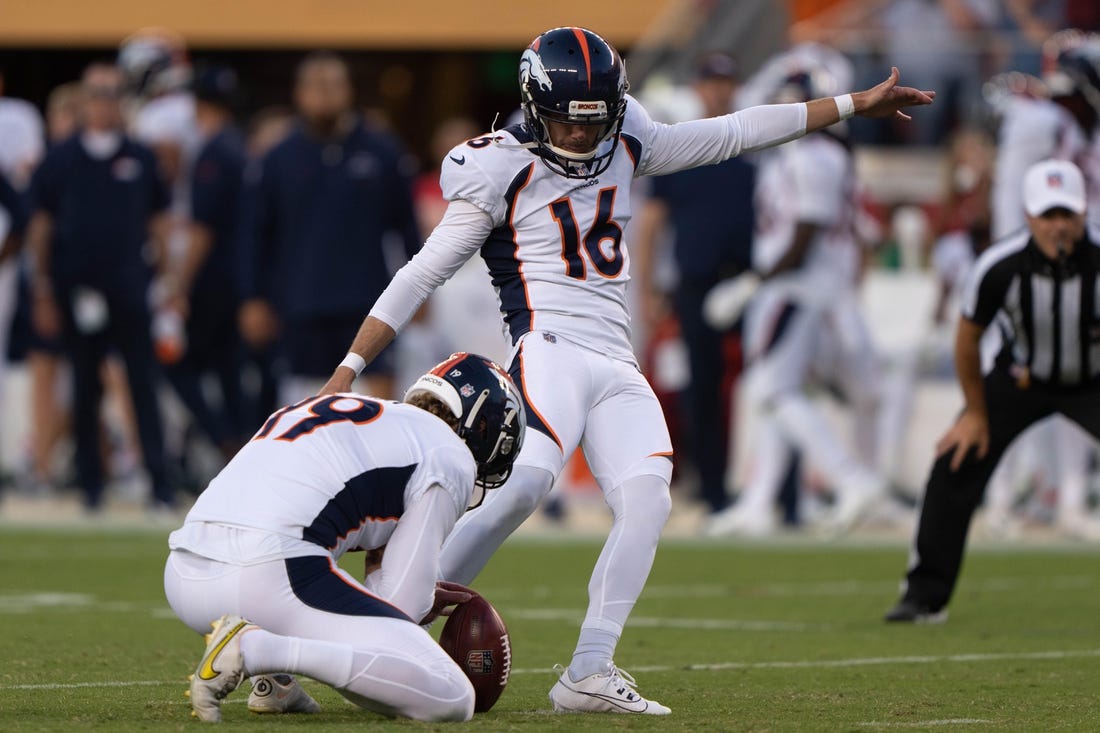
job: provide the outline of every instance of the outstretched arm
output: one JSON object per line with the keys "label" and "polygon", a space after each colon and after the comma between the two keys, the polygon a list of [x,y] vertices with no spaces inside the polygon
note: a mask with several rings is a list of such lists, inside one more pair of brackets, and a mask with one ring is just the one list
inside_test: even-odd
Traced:
{"label": "outstretched arm", "polygon": [[[884,117],[897,116],[901,119],[911,119],[902,109],[932,103],[936,93],[897,86],[899,71],[894,67],[889,78],[873,88],[833,98],[823,98],[804,103],[763,105],[741,110],[733,114],[670,125],[661,124],[646,120],[650,126],[648,147],[644,153],[638,175],[662,175],[698,166],[718,163],[746,152],[759,150],[784,143],[856,115],[867,117]],[[638,113],[647,114],[639,108]]]}
{"label": "outstretched arm", "polygon": [[[396,336],[396,330],[379,319],[369,315],[363,321],[349,350],[349,355],[356,354],[363,360],[363,365],[369,364]],[[352,384],[363,367],[356,368],[342,363],[336,369],[328,381],[321,390],[319,394],[333,394],[352,391]]]}
{"label": "outstretched arm", "polygon": [[467,201],[457,200],[450,204],[443,219],[429,237],[424,246],[396,275],[376,302],[357,333],[345,362],[336,368],[332,376],[322,389],[321,395],[350,391],[353,381],[366,364],[371,362],[395,337],[397,332],[409,321],[420,306],[436,288],[448,279],[477,251],[492,231],[492,222],[488,214]]}
{"label": "outstretched arm", "polygon": [[[850,95],[853,105],[852,113],[857,116],[876,118],[896,117],[904,121],[912,118],[902,110],[907,107],[931,104],[936,93],[930,90],[923,91],[908,87],[896,86],[900,75],[897,67],[892,67],[890,77],[869,90],[854,92]],[[823,98],[807,102],[806,134],[834,124],[849,115],[843,115],[844,111],[838,108],[837,99]]]}

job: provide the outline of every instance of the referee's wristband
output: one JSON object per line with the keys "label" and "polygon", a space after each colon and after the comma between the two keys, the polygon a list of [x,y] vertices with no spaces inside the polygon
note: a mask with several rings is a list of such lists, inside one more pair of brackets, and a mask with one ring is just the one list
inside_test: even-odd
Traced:
{"label": "referee's wristband", "polygon": [[839,115],[839,120],[846,120],[852,117],[855,113],[854,100],[851,94],[846,94],[833,97],[833,100],[836,105]]}
{"label": "referee's wristband", "polygon": [[353,352],[349,352],[341,362],[339,365],[350,369],[354,372],[356,376],[360,375],[366,366],[366,361],[359,355]]}

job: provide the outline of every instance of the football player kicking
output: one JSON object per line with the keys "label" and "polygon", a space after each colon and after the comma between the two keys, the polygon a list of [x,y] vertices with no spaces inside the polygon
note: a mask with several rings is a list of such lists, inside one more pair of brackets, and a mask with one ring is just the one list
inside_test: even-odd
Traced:
{"label": "football player kicking", "polygon": [[625,68],[617,51],[601,37],[583,28],[555,28],[537,37],[520,57],[519,80],[524,121],[455,147],[443,162],[441,184],[449,208],[421,251],[399,272],[367,316],[348,354],[322,391],[333,394],[349,389],[357,373],[389,343],[430,293],[480,249],[496,288],[513,347],[509,370],[523,397],[531,430],[506,492],[495,492],[480,511],[459,522],[443,549],[442,577],[459,583],[472,581],[503,541],[533,512],[576,447],[581,445],[613,515],[613,526],[589,582],[589,606],[572,661],[549,693],[554,710],[667,714],[670,708],[640,696],[631,677],[614,666],[613,654],[629,614],[646,581],[670,507],[671,445],[661,409],[632,352],[626,298],[629,259],[622,239],[631,215],[631,179],[716,163],[744,152],[776,145],[854,115],[905,117],[902,107],[931,103],[933,93],[897,86],[898,72],[871,90],[803,103],[757,107],[726,116],[671,125],[657,124],[628,92]]}
{"label": "football player kicking", "polygon": [[[200,633],[213,624],[206,651],[193,677],[189,693],[194,714],[204,721],[220,721],[220,702],[247,675],[258,675],[248,707],[257,712],[313,712],[320,708],[288,673],[300,673],[328,684],[357,706],[387,715],[430,721],[465,721],[473,716],[475,691],[463,672],[421,626],[449,604],[469,597],[452,589],[436,591],[441,545],[467,507],[479,503],[485,489],[502,485],[524,440],[525,422],[520,397],[502,368],[477,355],[456,354],[413,383],[402,404],[350,393],[310,398],[276,411],[199,497],[182,527],[169,537],[171,552],[165,568],[165,594],[175,614]],[[336,566],[336,560],[350,549],[374,550],[386,547],[380,566],[361,584]]]}

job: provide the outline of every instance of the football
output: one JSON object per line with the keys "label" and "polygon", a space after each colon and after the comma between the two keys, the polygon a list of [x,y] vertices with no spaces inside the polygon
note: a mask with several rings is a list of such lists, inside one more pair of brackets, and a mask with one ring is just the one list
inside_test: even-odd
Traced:
{"label": "football", "polygon": [[495,704],[508,683],[511,664],[511,652],[509,635],[503,620],[490,603],[480,595],[475,594],[471,600],[456,607],[450,615],[441,632],[440,645],[462,669],[470,680],[475,690],[475,712],[486,712]]}

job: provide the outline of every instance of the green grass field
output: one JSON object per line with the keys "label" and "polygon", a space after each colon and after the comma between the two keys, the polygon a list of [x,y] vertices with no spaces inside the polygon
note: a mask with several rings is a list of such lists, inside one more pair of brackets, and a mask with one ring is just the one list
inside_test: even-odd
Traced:
{"label": "green grass field", "polygon": [[[551,666],[568,661],[585,603],[588,572],[599,548],[596,542],[553,543],[518,539],[506,546],[475,585],[497,606],[511,628],[515,676],[493,711],[474,719],[478,731],[668,730],[673,731],[854,731],[942,729],[1014,731],[1097,730],[1100,671],[1100,552],[1083,549],[979,550],[971,553],[949,623],[941,627],[888,627],[879,619],[895,596],[905,548],[797,544],[759,546],[670,541],[662,547],[651,580],[620,645],[616,661],[638,678],[641,691],[673,707],[670,718],[551,715],[546,695],[555,678]],[[184,697],[185,679],[200,657],[202,641],[172,616],[162,596],[161,575],[166,549],[162,534],[113,531],[49,531],[5,528],[0,536],[0,731],[139,730],[197,730]],[[358,711],[322,685],[305,682],[326,710],[313,717],[260,718],[247,713],[243,688],[225,704],[225,726],[245,730],[442,730],[456,727],[391,721]]]}

